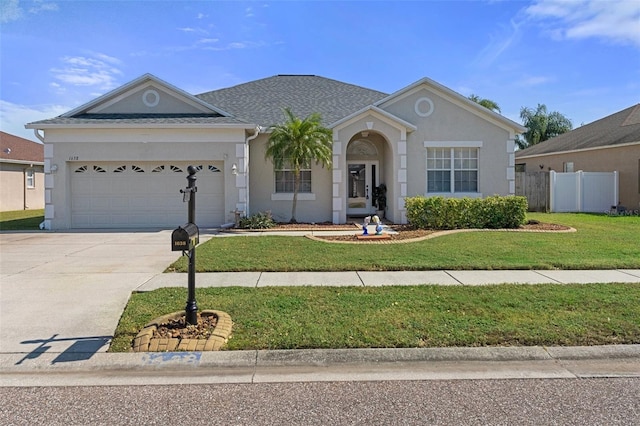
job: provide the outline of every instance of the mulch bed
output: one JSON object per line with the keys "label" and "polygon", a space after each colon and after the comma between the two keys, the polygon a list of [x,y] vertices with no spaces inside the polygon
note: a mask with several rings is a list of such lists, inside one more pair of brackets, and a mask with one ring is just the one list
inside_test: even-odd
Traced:
{"label": "mulch bed", "polygon": [[212,334],[217,324],[218,320],[217,316],[211,315],[201,316],[199,312],[197,315],[197,325],[193,325],[187,324],[186,319],[184,315],[177,319],[173,319],[159,325],[153,334],[153,338],[167,338],[190,339],[208,339]]}
{"label": "mulch bed", "polygon": [[[311,224],[301,223],[289,224],[291,223],[278,223],[276,227],[269,230],[283,230],[320,231],[329,230],[354,231],[354,235],[316,236],[313,238],[329,241],[351,241],[366,244],[370,242],[366,240],[360,240],[356,237],[361,234],[361,229],[360,225],[355,223],[338,225],[330,223]],[[390,238],[386,241],[395,241],[410,240],[425,237],[438,231],[435,230],[416,229],[409,225],[399,225],[393,224],[386,227],[393,230],[398,234],[389,234]],[[562,225],[532,221],[531,221],[517,229],[524,231],[566,231],[570,229],[569,227]]]}

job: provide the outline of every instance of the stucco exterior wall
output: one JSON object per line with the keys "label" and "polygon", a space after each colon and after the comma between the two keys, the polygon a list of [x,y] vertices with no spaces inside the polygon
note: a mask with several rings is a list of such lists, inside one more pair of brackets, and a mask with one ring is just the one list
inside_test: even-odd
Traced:
{"label": "stucco exterior wall", "polygon": [[[11,211],[33,209],[44,209],[44,174],[42,165],[35,165],[11,163],[0,163],[0,211]],[[26,172],[29,168],[34,170],[35,186],[32,188],[27,187],[26,176]]]}
{"label": "stucco exterior wall", "polygon": [[[407,143],[408,196],[429,195],[426,191],[426,153],[425,142],[482,142],[482,146],[479,150],[478,195],[484,196],[513,194],[515,190],[513,169],[514,165],[513,150],[513,138],[510,132],[483,117],[462,104],[443,97],[433,91],[423,88],[388,105],[383,105],[384,109],[398,117],[417,126],[417,130],[408,134]],[[424,98],[429,99],[433,105],[431,113],[423,117],[415,111],[424,114],[429,112],[429,104]],[[445,194],[450,197],[456,194]]]}
{"label": "stucco exterior wall", "polygon": [[[272,161],[265,159],[265,155],[269,134],[262,134],[257,138],[249,143],[249,175],[250,215],[260,212],[271,211],[274,219],[279,222],[287,222],[291,219],[292,203],[292,194],[275,194],[275,176]],[[296,208],[296,220],[300,222],[331,222],[331,170],[312,162],[311,176],[312,182],[312,193],[299,193]]]}
{"label": "stucco exterior wall", "polygon": [[640,209],[640,143],[632,145],[561,153],[520,158],[516,158],[516,164],[526,165],[526,171],[551,170],[558,172],[563,172],[565,163],[573,162],[573,171],[596,172],[608,172],[619,171],[619,197],[620,203],[629,209]]}
{"label": "stucco exterior wall", "polygon": [[239,201],[239,192],[235,180],[231,178],[231,165],[242,160],[237,155],[236,145],[245,143],[244,129],[226,129],[213,131],[209,129],[129,129],[107,130],[85,129],[70,129],[68,130],[46,130],[45,135],[45,194],[45,219],[51,229],[67,229],[71,227],[71,184],[70,174],[73,167],[89,162],[121,161],[125,162],[140,161],[184,161],[196,163],[203,161],[220,161],[224,163],[225,185],[224,209],[226,222],[233,222],[235,209]]}

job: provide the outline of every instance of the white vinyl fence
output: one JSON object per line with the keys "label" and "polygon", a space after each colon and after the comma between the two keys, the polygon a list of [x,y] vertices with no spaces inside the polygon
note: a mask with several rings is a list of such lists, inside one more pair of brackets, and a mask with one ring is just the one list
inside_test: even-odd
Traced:
{"label": "white vinyl fence", "polygon": [[618,172],[584,172],[580,171],[573,173],[558,173],[551,170],[550,175],[550,212],[584,212],[603,213],[610,210],[612,206],[617,206],[619,197],[618,188]]}

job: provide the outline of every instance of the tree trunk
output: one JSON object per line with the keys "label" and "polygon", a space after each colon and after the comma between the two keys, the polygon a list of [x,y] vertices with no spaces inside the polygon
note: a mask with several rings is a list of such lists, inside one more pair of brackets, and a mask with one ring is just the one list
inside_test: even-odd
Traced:
{"label": "tree trunk", "polygon": [[297,197],[299,188],[300,180],[300,172],[301,171],[298,170],[294,171],[294,189],[292,205],[292,211],[291,218],[289,222],[290,223],[297,223],[295,216],[296,209],[297,205]]}

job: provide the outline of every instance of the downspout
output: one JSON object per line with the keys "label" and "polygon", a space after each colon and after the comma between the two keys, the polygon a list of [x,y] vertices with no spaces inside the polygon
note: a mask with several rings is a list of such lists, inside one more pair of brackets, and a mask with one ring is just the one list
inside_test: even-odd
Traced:
{"label": "downspout", "polygon": [[34,129],[33,131],[35,136],[44,144],[45,142],[44,136],[40,135],[39,130],[42,130],[40,129]]}
{"label": "downspout", "polygon": [[255,133],[252,135],[247,137],[245,141],[245,161],[244,168],[243,172],[245,177],[246,191],[246,209],[245,216],[248,217],[250,216],[250,209],[249,178],[249,142],[254,139],[258,137],[263,128],[259,125],[255,127]]}
{"label": "downspout", "polygon": [[23,168],[23,210],[27,210],[28,206],[27,205],[27,168]]}

